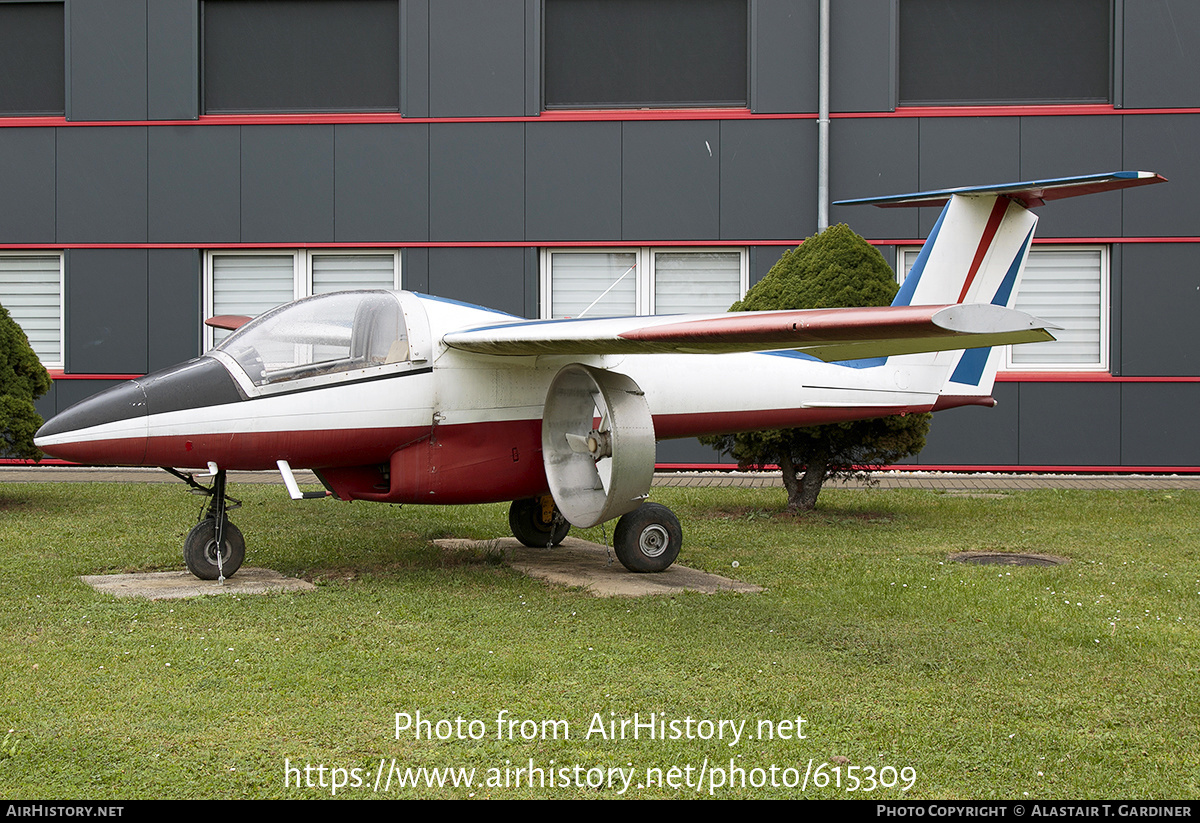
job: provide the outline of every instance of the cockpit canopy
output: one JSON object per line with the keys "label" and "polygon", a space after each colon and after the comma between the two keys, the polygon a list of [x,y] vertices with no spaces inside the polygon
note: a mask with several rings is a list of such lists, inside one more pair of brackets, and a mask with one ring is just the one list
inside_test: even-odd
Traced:
{"label": "cockpit canopy", "polygon": [[233,357],[256,386],[407,361],[409,357],[409,343],[401,305],[395,293],[386,291],[348,291],[315,296],[278,307],[258,317],[221,342],[215,349]]}

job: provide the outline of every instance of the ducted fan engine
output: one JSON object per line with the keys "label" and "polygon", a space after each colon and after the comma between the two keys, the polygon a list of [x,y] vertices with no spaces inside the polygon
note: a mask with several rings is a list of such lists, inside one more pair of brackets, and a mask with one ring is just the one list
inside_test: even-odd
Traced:
{"label": "ducted fan engine", "polygon": [[552,382],[545,401],[542,430],[543,460],[551,494],[563,516],[574,526],[586,528],[638,509],[648,496],[654,472],[655,442],[652,417],[644,394],[632,379],[624,375],[579,364],[563,366]]}

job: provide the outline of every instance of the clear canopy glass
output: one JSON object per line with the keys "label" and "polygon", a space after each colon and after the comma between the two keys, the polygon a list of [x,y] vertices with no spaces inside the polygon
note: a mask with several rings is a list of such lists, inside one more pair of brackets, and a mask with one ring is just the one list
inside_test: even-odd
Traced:
{"label": "clear canopy glass", "polygon": [[283,305],[258,317],[224,340],[216,349],[234,358],[257,386],[349,371],[409,360],[409,349],[403,314],[396,294],[386,291],[353,291],[320,295]]}

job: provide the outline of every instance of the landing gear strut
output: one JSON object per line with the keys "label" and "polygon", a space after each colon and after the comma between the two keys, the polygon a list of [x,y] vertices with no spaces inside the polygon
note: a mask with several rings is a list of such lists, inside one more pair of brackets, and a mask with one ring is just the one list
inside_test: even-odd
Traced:
{"label": "landing gear strut", "polygon": [[245,540],[239,529],[228,519],[227,512],[241,506],[242,501],[226,496],[226,470],[217,470],[211,487],[200,484],[189,474],[182,473],[170,468],[164,469],[187,483],[195,493],[206,495],[209,499],[196,526],[192,528],[184,542],[184,559],[190,573],[203,580],[223,580],[233,575],[241,566],[245,557]]}

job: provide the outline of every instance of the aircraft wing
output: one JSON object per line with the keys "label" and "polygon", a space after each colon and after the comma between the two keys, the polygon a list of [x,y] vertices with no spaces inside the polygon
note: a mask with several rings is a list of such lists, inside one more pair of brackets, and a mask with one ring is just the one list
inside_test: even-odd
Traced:
{"label": "aircraft wing", "polygon": [[827,362],[843,360],[1053,340],[1048,324],[1022,312],[987,304],[957,304],[944,306],[901,306],[728,313],[720,314],[526,321],[460,330],[444,335],[444,344],[455,349],[488,355],[575,355],[685,353],[711,354],[789,349],[802,351]]}

